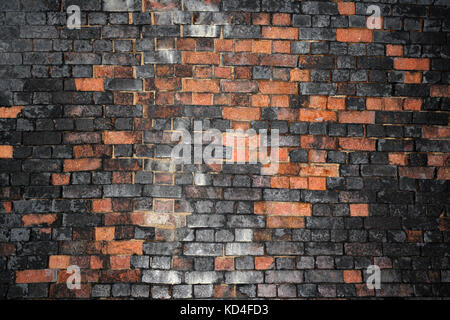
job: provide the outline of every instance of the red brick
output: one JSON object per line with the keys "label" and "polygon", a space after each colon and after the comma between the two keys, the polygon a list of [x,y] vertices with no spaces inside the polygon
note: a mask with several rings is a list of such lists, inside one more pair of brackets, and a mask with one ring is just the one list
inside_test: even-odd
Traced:
{"label": "red brick", "polygon": [[215,268],[213,268],[217,271],[230,271],[234,270],[234,258],[228,257],[216,257],[215,260]]}
{"label": "red brick", "polygon": [[450,180],[450,167],[442,167],[438,169],[437,175],[437,179],[440,180]]}
{"label": "red brick", "polygon": [[298,28],[276,27],[263,27],[262,30],[262,37],[268,39],[284,39],[297,40],[298,38],[299,29]]}
{"label": "red brick", "polygon": [[156,78],[154,84],[155,82],[155,87],[160,91],[173,91],[177,90],[181,88],[181,80],[178,78]]}
{"label": "red brick", "polygon": [[255,214],[263,214],[271,216],[303,216],[301,217],[307,216],[311,216],[312,211],[312,207],[310,203],[290,202],[280,202],[265,201],[261,202],[254,202],[254,210]]}
{"label": "red brick", "polygon": [[270,14],[266,13],[254,13],[253,16],[253,24],[256,25],[269,25],[270,23]]}
{"label": "red brick", "polygon": [[301,177],[291,177],[289,178],[290,184],[290,189],[307,189],[308,187],[308,182],[307,178]]}
{"label": "red brick", "polygon": [[102,164],[102,159],[97,159],[87,158],[85,159],[68,159],[64,160],[64,171],[68,172],[87,171],[93,171],[101,168]]}
{"label": "red brick", "polygon": [[430,139],[446,139],[450,138],[450,127],[435,127],[425,126],[423,127],[422,128],[422,132],[423,138]]}
{"label": "red brick", "polygon": [[263,53],[270,54],[272,50],[272,41],[268,40],[253,40],[253,44],[252,51],[256,53]]}
{"label": "red brick", "polygon": [[332,121],[336,121],[336,113],[332,111],[323,111],[315,110],[301,109],[300,112],[299,117],[299,121],[312,122],[321,122]]}
{"label": "red brick", "polygon": [[254,258],[255,270],[266,270],[273,269],[274,265],[274,258],[272,257],[260,256],[258,256]]}
{"label": "red brick", "polygon": [[328,177],[338,177],[339,175],[339,169],[338,165],[332,164],[302,164],[300,171],[300,175],[303,176],[307,176]]}
{"label": "red brick", "polygon": [[310,80],[310,70],[292,69],[290,72],[290,81],[309,82]]}
{"label": "red brick", "polygon": [[215,67],[214,72],[214,76],[218,78],[231,79],[232,77],[232,68],[230,67]]}
{"label": "red brick", "polygon": [[291,24],[291,21],[290,14],[280,13],[274,13],[272,19],[273,25],[287,26]]}
{"label": "red brick", "polygon": [[223,65],[238,66],[240,66],[259,65],[259,55],[255,53],[237,53],[231,54],[224,54],[222,60],[223,58]]}
{"label": "red brick", "polygon": [[403,56],[403,46],[401,45],[386,45],[386,55],[389,56]]}
{"label": "red brick", "polygon": [[[434,97],[450,97],[450,85],[432,85],[430,91],[430,95]],[[0,114],[1,116],[1,112],[0,110]]]}
{"label": "red brick", "polygon": [[327,105],[327,97],[325,96],[310,96],[309,101],[309,108],[318,109],[322,109],[322,110],[326,109]]}
{"label": "red brick", "polygon": [[405,110],[412,111],[420,111],[422,106],[422,102],[421,99],[406,98],[404,101],[403,105],[403,109]]}
{"label": "red brick", "polygon": [[304,228],[305,224],[304,219],[303,217],[294,217],[290,216],[286,217],[282,216],[270,216],[268,217],[267,218],[267,228],[271,228],[292,229]]}
{"label": "red brick", "polygon": [[383,100],[380,98],[367,98],[366,101],[366,109],[369,110],[382,110],[383,108]]}
{"label": "red brick", "polygon": [[368,204],[350,204],[350,215],[354,217],[368,217],[369,215],[369,208]]}
{"label": "red brick", "polygon": [[260,109],[256,108],[240,108],[226,107],[224,108],[223,109],[223,117],[224,119],[235,120],[239,121],[240,120],[247,120],[245,121],[254,120],[259,120],[260,118]]}
{"label": "red brick", "polygon": [[307,149],[316,149],[335,150],[337,147],[337,139],[333,137],[321,136],[301,136],[301,147]]}
{"label": "red brick", "polygon": [[235,52],[251,52],[252,50],[252,40],[235,40],[234,47]]}
{"label": "red brick", "polygon": [[343,273],[344,282],[347,283],[361,283],[362,281],[362,275],[360,270],[344,270]]}
{"label": "red brick", "polygon": [[96,227],[95,230],[95,240],[98,241],[110,241],[114,240],[115,236],[115,227]]}
{"label": "red brick", "polygon": [[118,241],[106,242],[105,245],[102,250],[104,254],[115,255],[131,255],[135,254],[138,255],[142,255],[142,249],[143,241],[135,240],[128,240],[124,241]]}
{"label": "red brick", "polygon": [[417,243],[423,242],[423,235],[421,230],[406,230],[407,240],[409,242],[419,242]]}
{"label": "red brick", "polygon": [[252,95],[251,98],[251,105],[255,107],[266,107],[270,106],[270,96],[266,95]]}
{"label": "red brick", "polygon": [[22,106],[13,106],[9,107],[0,107],[0,118],[17,118],[18,114],[22,111],[24,107]]}
{"label": "red brick", "polygon": [[187,38],[183,38],[185,39],[177,39],[176,42],[176,46],[178,50],[184,50],[182,51],[189,50],[195,50],[195,39]]}
{"label": "red brick", "polygon": [[399,172],[399,176],[403,177],[407,177],[415,179],[433,179],[434,175],[435,168],[431,167],[400,167],[398,168]]}
{"label": "red brick", "polygon": [[289,187],[289,178],[287,177],[272,177],[270,186],[271,188],[275,188],[288,189]]}
{"label": "red brick", "polygon": [[12,158],[13,156],[13,148],[12,146],[4,145],[0,145],[0,159]]}
{"label": "red brick", "polygon": [[233,40],[227,40],[219,39],[215,39],[215,51],[218,52],[229,52],[233,51]]}
{"label": "red brick", "polygon": [[[272,43],[273,49],[273,53],[282,53],[287,54],[291,53],[291,45],[290,41],[273,41],[273,45]],[[295,66],[296,65],[292,66],[295,67]]]}
{"label": "red brick", "polygon": [[220,55],[216,53],[208,52],[182,52],[182,60],[184,64],[189,64],[210,65],[218,65],[220,62]]}
{"label": "red brick", "polygon": [[220,93],[219,81],[217,80],[203,80],[187,79],[183,79],[183,91],[191,92],[210,93]]}
{"label": "red brick", "polygon": [[344,15],[355,15],[355,4],[352,2],[337,2],[339,14]]}
{"label": "red brick", "polygon": [[95,78],[113,78],[114,69],[113,66],[94,66],[93,69],[93,73]]}
{"label": "red brick", "polygon": [[110,265],[112,270],[130,269],[130,256],[111,256],[110,259]]}
{"label": "red brick", "polygon": [[39,270],[30,270],[16,271],[16,284],[35,283],[43,283],[56,282],[57,280],[57,274],[56,270],[46,269],[43,269]]}
{"label": "red brick", "polygon": [[401,153],[389,153],[388,157],[389,159],[389,163],[392,165],[407,165],[408,161],[408,157],[407,154]]}
{"label": "red brick", "polygon": [[53,224],[57,219],[57,215],[55,214],[27,214],[22,216],[22,220],[23,224],[25,227],[36,226],[41,226],[45,225],[49,226]]}
{"label": "red brick", "polygon": [[422,82],[422,73],[420,72],[405,72],[404,77],[404,83],[407,84],[418,84]]}
{"label": "red brick", "polygon": [[70,264],[70,256],[66,255],[55,255],[49,257],[49,268],[52,269],[67,269]]}
{"label": "red brick", "polygon": [[122,144],[133,144],[141,142],[142,138],[142,132],[130,131],[105,131],[104,134],[104,143],[107,144],[113,144],[117,145]]}
{"label": "red brick", "polygon": [[337,29],[336,32],[337,41],[344,42],[372,42],[372,30],[364,29],[349,29],[345,28],[347,29]]}
{"label": "red brick", "polygon": [[222,91],[224,92],[228,92],[249,93],[256,93],[258,90],[258,85],[256,81],[251,81],[239,80],[235,81],[229,80],[222,80],[221,83]]}
{"label": "red brick", "polygon": [[401,70],[429,70],[430,66],[430,61],[429,59],[409,58],[396,58],[394,61],[394,69]]}
{"label": "red brick", "polygon": [[52,175],[52,185],[58,186],[63,185],[69,185],[70,183],[70,174],[59,173],[55,173],[53,174]]}
{"label": "red brick", "polygon": [[77,78],[73,81],[75,81],[75,86],[77,91],[104,91],[104,81],[103,79],[99,79],[85,78],[86,79],[81,78]]}
{"label": "red brick", "polygon": [[339,122],[342,123],[350,123],[367,124],[371,124],[375,123],[375,112],[371,111],[344,111],[339,113]]}
{"label": "red brick", "polygon": [[193,104],[198,105],[212,105],[213,103],[213,95],[208,93],[194,93],[192,96],[192,100]]}
{"label": "red brick", "polygon": [[376,141],[372,139],[360,138],[339,138],[339,144],[342,149],[347,150],[371,151],[375,151],[375,147]]}
{"label": "red brick", "polygon": [[111,199],[95,199],[93,200],[92,201],[92,209],[94,213],[105,212],[111,212],[112,210],[112,204]]}
{"label": "red brick", "polygon": [[311,190],[323,190],[323,191],[327,190],[326,183],[326,178],[324,177],[308,177],[308,189]]}
{"label": "red brick", "polygon": [[346,108],[346,100],[345,98],[337,97],[330,97],[332,96],[328,97],[327,106],[328,109],[331,110],[345,110]]}
{"label": "red brick", "polygon": [[270,55],[262,56],[261,65],[270,66],[292,67],[298,66],[297,65],[298,57],[294,55],[278,54],[274,54]]}

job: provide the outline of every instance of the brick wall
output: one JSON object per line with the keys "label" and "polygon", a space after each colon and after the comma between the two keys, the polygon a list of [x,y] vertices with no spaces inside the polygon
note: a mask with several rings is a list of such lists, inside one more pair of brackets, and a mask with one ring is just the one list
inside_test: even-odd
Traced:
{"label": "brick wall", "polygon": [[[425,297],[449,297],[449,218],[448,214],[450,71],[450,8],[448,0],[382,0],[375,3],[330,1],[260,0],[19,0],[0,3],[0,298],[212,298]],[[194,132],[194,121],[200,121],[204,129],[280,130],[278,171],[270,172],[264,164],[175,164],[170,155],[176,143],[170,140],[171,133],[181,128]],[[365,284],[369,264],[381,267],[381,290],[371,290]],[[66,9],[73,4],[81,8],[81,29],[68,29]],[[81,268],[81,289],[69,290],[66,283],[69,265]],[[369,29],[367,7],[374,4],[381,10],[381,29]]]}

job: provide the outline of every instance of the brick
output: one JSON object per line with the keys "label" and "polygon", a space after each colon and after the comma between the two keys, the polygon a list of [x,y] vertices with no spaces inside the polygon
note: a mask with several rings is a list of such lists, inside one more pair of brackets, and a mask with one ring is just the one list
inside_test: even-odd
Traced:
{"label": "brick", "polygon": [[304,218],[300,217],[294,217],[274,216],[270,216],[268,217],[267,218],[267,227],[270,228],[283,228],[288,229],[293,228],[295,229],[300,228],[304,228],[305,225]]}
{"label": "brick", "polygon": [[215,257],[215,262],[214,269],[218,271],[230,271],[234,270],[234,258],[222,257],[217,257],[216,259]]}
{"label": "brick", "polygon": [[429,70],[430,68],[430,60],[428,59],[405,58],[404,58],[396,58],[394,61],[394,68],[398,70]]}
{"label": "brick", "polygon": [[226,107],[224,108],[223,109],[223,117],[224,119],[235,120],[245,120],[249,121],[254,120],[259,120],[261,116],[260,115],[260,111],[259,109],[251,108],[238,108]]}
{"label": "brick", "polygon": [[435,169],[431,167],[408,167],[410,168],[405,167],[401,167],[397,169],[399,170],[399,176],[410,177],[408,178],[419,179],[433,179]]}
{"label": "brick", "polygon": [[339,138],[339,144],[342,149],[349,150],[371,151],[375,151],[375,143],[376,141],[371,139],[351,138]]}
{"label": "brick", "polygon": [[69,267],[70,263],[70,256],[66,255],[55,255],[49,257],[49,268],[52,269],[66,269]]}
{"label": "brick", "polygon": [[262,257],[255,257],[255,270],[265,270],[272,269],[274,266],[275,262],[273,257],[264,257],[260,256]]}
{"label": "brick", "polygon": [[22,220],[23,224],[25,227],[30,226],[49,226],[53,224],[57,219],[57,218],[56,214],[28,214],[23,216],[22,215]]}
{"label": "brick", "polygon": [[386,45],[386,56],[403,56],[403,46],[399,45]]}
{"label": "brick", "polygon": [[105,245],[102,250],[104,254],[113,255],[130,255],[134,254],[138,255],[142,255],[143,251],[142,252],[142,247],[143,241],[135,240],[129,240],[125,241],[116,241],[106,242]]}
{"label": "brick", "polygon": [[287,95],[292,94],[296,94],[297,92],[297,85],[293,83],[276,81],[258,81],[260,92],[263,94],[285,94]]}
{"label": "brick", "polygon": [[193,92],[206,93],[219,93],[220,91],[219,82],[214,80],[201,80],[187,79],[183,79],[183,91]]}
{"label": "brick", "polygon": [[256,81],[252,81],[240,80],[238,81],[221,81],[221,87],[223,92],[227,92],[246,93],[254,93],[258,92],[258,85]]}
{"label": "brick", "polygon": [[20,284],[21,283],[43,283],[56,282],[57,278],[57,275],[56,270],[47,269],[44,269],[40,270],[32,270],[16,271],[16,283]]}
{"label": "brick", "polygon": [[0,145],[0,159],[5,159],[14,157],[13,156],[13,147],[11,146],[6,146]]}
{"label": "brick", "polygon": [[339,2],[337,3],[339,14],[342,15],[346,15],[348,16],[355,15],[356,11],[355,10],[355,3],[351,2]]}
{"label": "brick", "polygon": [[363,29],[337,29],[336,32],[336,37],[337,41],[342,42],[349,42],[353,43],[364,42],[372,42],[372,32],[371,30]]}
{"label": "brick", "polygon": [[73,159],[68,159],[64,161],[64,171],[68,172],[87,171],[91,171],[96,170],[101,168],[102,163],[101,159],[79,159],[71,160]]}
{"label": "brick", "polygon": [[304,70],[296,69],[292,69],[290,72],[290,81],[309,82],[310,80],[310,70]]}
{"label": "brick", "polygon": [[55,173],[53,174],[52,175],[52,185],[69,185],[70,181],[70,174],[59,174]]}
{"label": "brick", "polygon": [[14,106],[10,107],[0,107],[0,118],[5,119],[10,119],[17,118],[17,117],[19,114],[24,108],[23,106]]}
{"label": "brick", "polygon": [[350,204],[350,215],[356,217],[360,217],[369,216],[369,208],[368,204]]}
{"label": "brick", "polygon": [[339,112],[339,122],[342,123],[351,123],[370,124],[375,123],[375,112],[371,111],[345,111],[343,112]]}
{"label": "brick", "polygon": [[124,144],[130,144],[139,143],[142,139],[141,134],[140,132],[124,131],[105,131],[104,134],[104,143],[107,144],[113,144],[117,145]]}
{"label": "brick", "polygon": [[288,202],[272,202],[266,201],[268,202],[255,202],[254,205],[255,214],[277,215],[298,216],[310,216],[312,211],[311,205],[306,203]]}
{"label": "brick", "polygon": [[332,121],[336,121],[337,117],[335,112],[331,111],[311,110],[305,109],[301,109],[299,115],[299,121],[312,122],[321,122]]}
{"label": "brick", "polygon": [[343,273],[344,282],[347,283],[360,283],[362,282],[362,278],[361,271],[357,270],[344,270]]}
{"label": "brick", "polygon": [[331,177],[335,177],[339,176],[338,170],[338,166],[337,165],[329,164],[308,164],[306,165],[302,165],[300,171],[300,175],[305,176],[318,176]]}
{"label": "brick", "polygon": [[262,30],[262,37],[268,39],[280,39],[293,40],[297,40],[298,38],[298,28],[273,27],[263,27]]}
{"label": "brick", "polygon": [[[448,85],[432,85],[430,89],[430,95],[433,97],[450,97],[450,86]],[[0,113],[1,115],[1,111]]]}
{"label": "brick", "polygon": [[182,62],[185,64],[198,64],[203,65],[201,64],[208,65],[213,64],[218,65],[220,62],[220,58],[219,54],[215,53],[207,52],[191,52],[187,51],[182,53]]}
{"label": "brick", "polygon": [[100,241],[110,241],[114,240],[115,236],[115,228],[113,227],[98,227],[96,228],[95,229],[95,240]]}

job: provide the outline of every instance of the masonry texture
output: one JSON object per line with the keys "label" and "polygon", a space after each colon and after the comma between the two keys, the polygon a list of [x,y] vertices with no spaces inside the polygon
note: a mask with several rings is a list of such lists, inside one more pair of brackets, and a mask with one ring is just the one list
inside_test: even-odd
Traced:
{"label": "masonry texture", "polygon": [[[144,298],[167,299],[190,298],[307,298],[450,297],[449,212],[450,6],[450,0],[313,1],[271,0],[0,0],[0,299],[67,298]],[[229,129],[280,130],[279,170],[273,173],[263,164],[175,164],[169,156],[176,143],[170,140],[171,133],[183,127],[192,133],[195,121],[201,121],[204,129],[215,128],[225,133]],[[369,264],[381,267],[381,290],[371,290],[365,285]],[[69,265],[81,268],[81,290],[69,290],[66,284]],[[70,4],[81,8],[81,29],[69,29],[66,24]],[[380,7],[380,29],[367,28],[370,4]]]}

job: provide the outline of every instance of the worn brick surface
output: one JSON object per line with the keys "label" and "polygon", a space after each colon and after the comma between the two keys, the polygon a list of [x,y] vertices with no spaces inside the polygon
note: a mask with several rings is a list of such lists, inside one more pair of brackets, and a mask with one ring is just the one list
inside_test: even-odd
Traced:
{"label": "worn brick surface", "polygon": [[[450,3],[444,0],[318,1],[282,0],[153,0],[19,1],[0,2],[0,299],[41,298],[179,299],[184,298],[301,298],[450,297],[449,225],[450,133],[449,127],[450,91]],[[279,168],[274,171],[262,164],[175,164],[170,157],[175,142],[169,138],[177,130],[195,131],[194,120],[201,121],[204,129],[280,130]],[[66,27],[66,9],[70,3],[81,6],[81,29]],[[366,267],[375,264],[381,268],[381,290],[368,290]],[[81,268],[82,289],[70,291],[65,284],[71,264]],[[368,28],[368,5],[379,5],[382,17],[379,28]],[[223,146],[230,147],[232,160],[238,156],[227,135]],[[245,145],[261,137],[236,138]]]}

